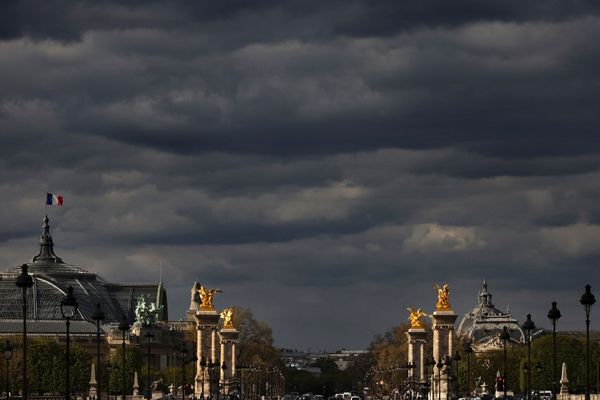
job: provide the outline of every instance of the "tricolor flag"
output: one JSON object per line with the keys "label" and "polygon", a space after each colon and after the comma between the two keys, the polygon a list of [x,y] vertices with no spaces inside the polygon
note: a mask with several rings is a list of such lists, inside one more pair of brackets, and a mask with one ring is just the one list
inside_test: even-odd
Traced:
{"label": "tricolor flag", "polygon": [[62,206],[63,204],[63,197],[60,195],[56,195],[49,193],[47,193],[47,198],[46,203],[47,205],[51,205]]}

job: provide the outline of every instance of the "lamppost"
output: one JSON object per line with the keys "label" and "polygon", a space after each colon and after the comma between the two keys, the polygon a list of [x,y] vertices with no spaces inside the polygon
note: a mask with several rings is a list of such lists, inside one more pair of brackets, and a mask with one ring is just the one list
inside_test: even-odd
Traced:
{"label": "lamppost", "polygon": [[100,362],[100,323],[106,318],[102,310],[100,303],[97,303],[94,313],[92,315],[92,319],[96,321],[96,334],[97,356],[97,367],[98,375],[97,394],[97,398],[100,400],[101,398],[100,387],[100,383],[102,375],[101,371]]}
{"label": "lamppost", "polygon": [[185,373],[185,369],[187,354],[187,348],[184,342],[181,345],[180,351],[182,362],[182,400],[186,399],[185,398],[185,380],[186,382]]}
{"label": "lamppost", "polygon": [[10,391],[9,382],[9,364],[10,360],[12,357],[13,353],[13,349],[9,341],[7,340],[6,340],[2,349],[4,358],[5,358],[6,362],[6,397],[8,400]]}
{"label": "lamppost", "polygon": [[456,377],[457,391],[460,395],[460,389],[459,370],[459,364],[461,360],[461,357],[458,351],[459,350],[456,350],[454,356],[453,354],[452,360],[456,362]]}
{"label": "lamppost", "polygon": [[470,381],[471,377],[470,370],[470,357],[473,352],[470,341],[469,343],[468,341],[465,345],[464,351],[467,356],[467,393],[470,398],[471,393],[470,388]]}
{"label": "lamppost", "polygon": [[[205,377],[205,371],[207,363],[206,364],[206,360],[203,355],[200,360],[201,376],[201,400],[204,400],[204,395]],[[243,386],[243,381],[242,384]]]}
{"label": "lamppost", "polygon": [[21,266],[21,272],[15,282],[18,287],[22,289],[23,326],[23,353],[22,374],[23,378],[22,385],[22,396],[23,400],[28,400],[28,391],[27,368],[27,327],[26,323],[27,317],[27,289],[33,286],[33,278],[27,273],[28,267],[26,263]]}
{"label": "lamppost", "polygon": [[500,333],[499,337],[503,342],[504,361],[503,384],[504,400],[508,399],[507,398],[507,381],[508,383],[507,374],[507,343],[510,338],[510,334],[506,326],[504,326],[501,333]]}
{"label": "lamppost", "polygon": [[595,297],[591,292],[591,287],[589,284],[585,286],[585,293],[581,296],[580,303],[585,307],[586,321],[586,381],[585,396],[585,400],[590,400],[590,362],[589,336],[590,318],[589,320],[592,305],[596,302]]}
{"label": "lamppost", "polygon": [[556,322],[561,316],[561,314],[557,307],[557,303],[552,301],[552,307],[547,314],[548,318],[552,321],[553,329],[552,339],[553,343],[553,371],[552,378],[553,394],[553,398],[556,398],[557,386],[558,377],[557,379],[556,353]]}
{"label": "lamppost", "polygon": [[145,333],[144,337],[146,338],[147,344],[147,390],[146,388],[147,396],[147,400],[151,400],[152,395],[151,397],[150,380],[150,365],[151,365],[150,361],[151,353],[151,342],[154,337],[154,334],[150,331],[149,331]]}
{"label": "lamppost", "polygon": [[[528,357],[527,366],[531,365],[531,337],[532,333],[535,328],[535,325],[531,318],[531,314],[527,314],[526,320],[523,324],[522,327],[525,332],[527,344]],[[526,400],[530,400],[531,388],[531,368],[528,367],[525,372],[527,377],[526,380]]]}
{"label": "lamppost", "polygon": [[119,323],[118,328],[122,333],[122,363],[121,367],[122,385],[122,399],[125,400],[126,394],[126,370],[125,366],[126,360],[125,350],[126,338],[126,333],[129,331],[130,327],[125,316],[124,316],[121,322]]}
{"label": "lamppost", "polygon": [[62,316],[66,321],[66,370],[65,385],[66,389],[65,396],[65,400],[70,400],[70,375],[69,377],[70,369],[70,320],[75,317],[77,312],[78,304],[73,294],[73,290],[72,286],[69,286],[66,295],[63,299],[60,304],[60,308]]}

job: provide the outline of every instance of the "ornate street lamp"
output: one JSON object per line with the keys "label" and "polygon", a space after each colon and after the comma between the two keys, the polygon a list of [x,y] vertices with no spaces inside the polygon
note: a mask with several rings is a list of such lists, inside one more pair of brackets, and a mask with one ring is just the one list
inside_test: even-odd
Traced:
{"label": "ornate street lamp", "polygon": [[[528,357],[527,366],[531,365],[531,337],[532,333],[535,328],[535,325],[531,318],[531,314],[527,314],[527,320],[523,323],[522,327],[525,332],[528,350]],[[526,400],[529,400],[531,395],[531,369],[527,368],[525,371],[527,379],[526,380]]]}
{"label": "ornate street lamp", "polygon": [[151,400],[150,377],[150,368],[151,346],[151,342],[155,335],[151,332],[149,331],[145,333],[144,337],[146,338],[147,344],[147,390],[146,388],[147,396],[147,400]]}
{"label": "ornate street lamp", "polygon": [[507,374],[507,343],[510,338],[510,334],[506,326],[504,326],[501,333],[500,332],[499,338],[503,341],[504,361],[504,369],[503,376],[504,374],[503,380],[504,378],[503,384],[504,400],[508,399],[507,398],[507,381],[508,383]]}
{"label": "ornate street lamp", "polygon": [[27,273],[28,267],[26,263],[21,266],[21,272],[17,278],[15,284],[22,289],[23,324],[23,353],[22,374],[23,378],[22,385],[22,400],[28,400],[28,391],[27,368],[27,327],[26,323],[27,317],[27,289],[33,286],[33,278]]}
{"label": "ornate street lamp", "polygon": [[[207,365],[206,360],[204,357],[205,356],[202,356],[200,361],[201,375],[201,400],[204,400],[204,395],[205,377],[205,370]],[[242,384],[243,386],[243,381]]]}
{"label": "ornate street lamp", "polygon": [[471,394],[470,387],[470,381],[471,377],[470,370],[470,357],[473,352],[473,350],[470,342],[467,342],[465,345],[464,351],[467,356],[467,394],[469,398]]}
{"label": "ornate street lamp", "polygon": [[8,400],[10,391],[9,382],[9,364],[10,360],[12,357],[13,353],[13,349],[9,341],[7,340],[6,340],[2,348],[4,359],[5,357],[6,363],[6,397]]}
{"label": "ornate street lamp", "polygon": [[118,330],[122,332],[122,363],[121,367],[122,385],[122,399],[125,400],[126,394],[126,370],[125,366],[126,360],[125,348],[126,340],[126,335],[130,328],[130,327],[125,316],[124,315],[122,320],[118,326]]}
{"label": "ornate street lamp", "polygon": [[101,363],[100,354],[100,323],[106,318],[102,310],[100,303],[97,303],[94,312],[91,317],[96,321],[96,334],[97,356],[97,365],[98,377],[97,394],[97,398],[101,399],[100,387],[100,383],[102,375],[100,363]]}
{"label": "ornate street lamp", "polygon": [[548,318],[552,321],[553,329],[552,342],[553,340],[553,371],[552,378],[553,394],[553,398],[556,398],[558,377],[557,378],[556,347],[556,322],[561,316],[561,314],[557,307],[557,303],[552,301],[552,307],[547,314]]}
{"label": "ornate street lamp", "polygon": [[66,321],[66,371],[65,384],[66,388],[65,397],[66,400],[70,400],[70,320],[74,318],[77,312],[78,304],[73,294],[73,287],[69,285],[66,295],[60,303],[60,308],[62,316]]}
{"label": "ornate street lamp", "polygon": [[589,284],[585,286],[585,293],[581,296],[580,303],[585,307],[586,321],[586,379],[585,396],[585,400],[590,400],[590,362],[589,334],[590,318],[589,320],[592,305],[596,302],[595,297],[591,292],[591,287]]}

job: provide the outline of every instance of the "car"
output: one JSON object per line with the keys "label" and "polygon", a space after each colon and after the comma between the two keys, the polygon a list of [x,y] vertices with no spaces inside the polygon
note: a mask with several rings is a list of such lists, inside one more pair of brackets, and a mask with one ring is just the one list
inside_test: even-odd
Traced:
{"label": "car", "polygon": [[361,400],[361,399],[360,397],[355,395],[356,396],[352,396],[350,400]]}

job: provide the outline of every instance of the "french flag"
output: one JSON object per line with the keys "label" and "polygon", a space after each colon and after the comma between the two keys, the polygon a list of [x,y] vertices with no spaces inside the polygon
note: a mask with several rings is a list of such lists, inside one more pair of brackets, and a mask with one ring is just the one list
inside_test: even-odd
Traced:
{"label": "french flag", "polygon": [[49,193],[47,193],[47,198],[46,203],[47,205],[51,205],[62,206],[63,204],[63,197],[60,195],[56,195]]}

